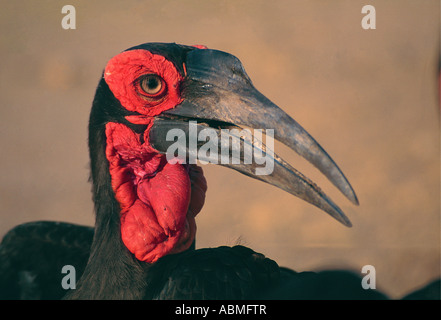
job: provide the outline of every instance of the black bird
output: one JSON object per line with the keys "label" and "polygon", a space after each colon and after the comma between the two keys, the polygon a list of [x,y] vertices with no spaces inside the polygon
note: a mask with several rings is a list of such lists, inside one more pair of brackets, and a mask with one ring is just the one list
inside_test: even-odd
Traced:
{"label": "black bird", "polygon": [[[0,247],[0,299],[202,299],[298,298],[317,299],[386,298],[382,293],[363,290],[358,276],[349,272],[301,273],[279,267],[277,263],[243,246],[211,248],[195,250],[195,216],[202,210],[207,185],[201,168],[194,163],[194,159],[217,163],[273,185],[307,201],[326,212],[346,226],[351,226],[349,219],[315,184],[273,153],[254,136],[246,134],[254,129],[274,129],[274,137],[311,162],[354,204],[359,204],[354,191],[338,167],[319,144],[294,120],[255,89],[239,60],[227,53],[198,46],[157,43],[147,43],[126,50],[109,61],[98,84],[89,120],[89,143],[92,189],[96,218],[95,228],[52,222],[32,222],[18,226],[5,235]],[[67,291],[61,287],[62,269],[66,264],[75,267],[78,281],[74,290]],[[256,152],[262,157],[247,158],[246,150]],[[340,282],[338,287],[326,288],[323,284]],[[262,159],[273,165],[265,172]],[[225,150],[230,158],[226,162],[219,150]],[[210,153],[204,141],[210,141]],[[192,138],[206,137],[195,142]]]}

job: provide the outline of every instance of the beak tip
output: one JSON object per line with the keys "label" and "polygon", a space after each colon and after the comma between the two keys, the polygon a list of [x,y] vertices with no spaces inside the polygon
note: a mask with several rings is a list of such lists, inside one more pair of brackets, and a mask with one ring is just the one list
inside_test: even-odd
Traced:
{"label": "beak tip", "polygon": [[352,192],[348,197],[348,198],[351,202],[352,203],[357,206],[359,206],[359,201],[357,196],[356,196],[355,192]]}
{"label": "beak tip", "polygon": [[348,219],[344,225],[349,228],[351,228],[353,226],[351,222],[350,222]]}
{"label": "beak tip", "polygon": [[333,217],[345,226],[351,228],[353,226],[351,222],[347,216],[342,212],[340,211],[338,215],[333,215]]}
{"label": "beak tip", "polygon": [[352,227],[352,224],[350,220],[340,208],[329,198],[325,195],[323,195],[323,197],[326,201],[328,206],[330,207],[324,208],[321,209],[323,210],[329,214],[334,218],[345,226],[348,227]]}

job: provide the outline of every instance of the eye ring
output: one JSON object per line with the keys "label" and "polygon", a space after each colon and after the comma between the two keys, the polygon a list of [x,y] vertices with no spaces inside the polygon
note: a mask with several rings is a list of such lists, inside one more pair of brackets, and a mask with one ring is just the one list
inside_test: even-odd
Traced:
{"label": "eye ring", "polygon": [[155,98],[163,96],[166,90],[166,84],[164,80],[159,76],[155,74],[147,74],[140,77],[137,82],[138,82],[138,89],[139,93],[149,98]]}

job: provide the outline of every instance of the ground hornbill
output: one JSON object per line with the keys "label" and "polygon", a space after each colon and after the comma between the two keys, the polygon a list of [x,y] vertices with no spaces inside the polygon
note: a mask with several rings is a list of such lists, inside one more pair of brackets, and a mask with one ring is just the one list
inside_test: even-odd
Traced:
{"label": "ground hornbill", "polygon": [[[5,235],[0,248],[0,297],[4,299],[59,299],[248,299],[252,298],[349,299],[367,298],[382,299],[384,295],[378,291],[362,289],[359,277],[345,271],[307,272],[300,273],[280,267],[273,261],[243,246],[210,248],[195,250],[196,216],[203,207],[207,186],[201,167],[190,161],[192,155],[203,161],[218,160],[220,164],[280,188],[320,208],[345,225],[351,225],[347,217],[315,184],[269,150],[264,144],[250,136],[227,136],[233,143],[226,147],[231,161],[222,161],[217,152],[200,152],[206,146],[199,141],[191,143],[192,129],[198,134],[209,128],[214,135],[211,147],[225,148],[222,133],[234,128],[274,129],[274,137],[311,162],[354,204],[359,204],[354,191],[336,164],[309,134],[294,120],[255,89],[238,59],[230,54],[200,46],[187,46],[174,44],[148,43],[131,48],[113,57],[106,66],[96,92],[89,121],[89,143],[92,189],[96,215],[95,228],[48,221],[32,222],[18,226]],[[244,161],[246,148],[268,156],[274,166],[264,174],[256,174],[262,163]],[[75,289],[66,291],[61,285],[61,270],[64,265],[74,265],[78,281]],[[166,136],[174,129],[185,136],[172,139]],[[236,147],[243,151],[234,154]]]}

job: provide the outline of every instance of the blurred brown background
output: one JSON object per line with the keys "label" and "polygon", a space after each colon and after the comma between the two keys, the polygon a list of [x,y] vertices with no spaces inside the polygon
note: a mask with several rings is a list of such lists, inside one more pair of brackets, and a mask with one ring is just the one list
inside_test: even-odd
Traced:
{"label": "blurred brown background", "polygon": [[[437,71],[439,56],[439,1],[262,1],[85,1],[12,1],[0,0],[0,103],[0,237],[14,225],[33,220],[59,220],[92,225],[94,221],[88,174],[87,123],[96,84],[108,59],[128,47],[146,42],[175,42],[185,44],[204,44],[211,48],[229,52],[240,58],[257,88],[296,119],[333,157],[355,188],[360,201],[360,207],[353,206],[318,171],[285,147],[277,144],[275,150],[298,169],[318,183],[342,208],[355,225],[347,229],[316,208],[282,191],[222,167],[204,167],[209,184],[206,204],[198,219],[197,247],[215,246],[240,242],[298,271],[332,268],[350,268],[358,273],[365,264],[376,266],[378,288],[396,299],[440,275],[440,139]],[[366,4],[375,5],[377,18],[377,30],[363,30],[361,8]],[[61,7],[71,3],[76,7],[77,30],[63,30]]]}

